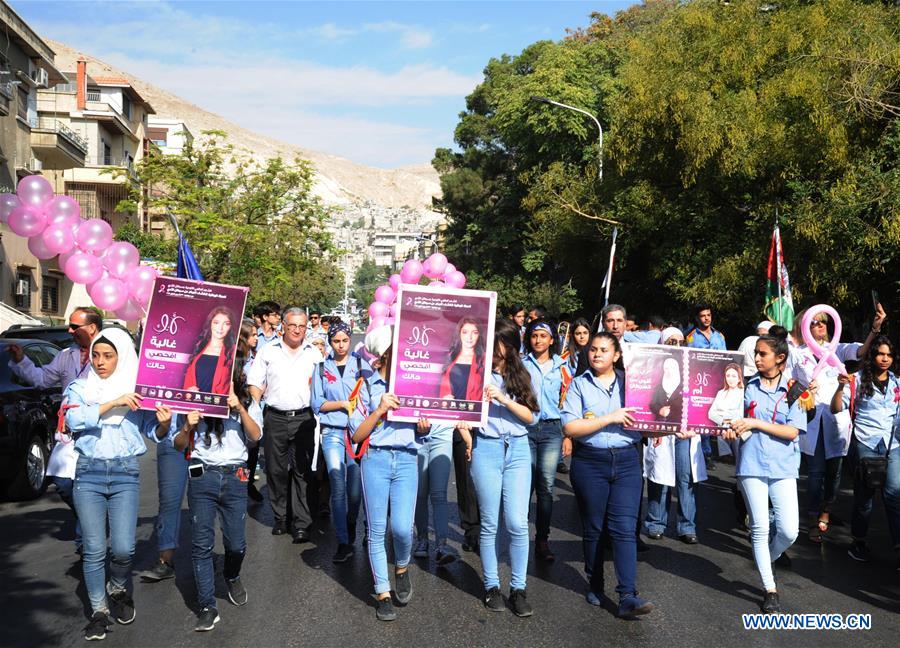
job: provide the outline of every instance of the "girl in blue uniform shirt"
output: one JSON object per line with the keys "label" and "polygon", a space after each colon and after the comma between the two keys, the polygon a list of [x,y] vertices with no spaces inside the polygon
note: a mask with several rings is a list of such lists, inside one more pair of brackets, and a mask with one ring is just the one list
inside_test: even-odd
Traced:
{"label": "girl in blue uniform shirt", "polygon": [[510,558],[511,574],[509,603],[514,613],[521,617],[530,616],[533,610],[526,598],[526,578],[529,548],[528,535],[528,514],[531,486],[531,457],[527,426],[536,422],[539,409],[531,383],[531,378],[519,357],[519,331],[515,323],[499,319],[496,323],[493,359],[493,370],[485,390],[485,400],[490,402],[487,427],[477,429],[474,444],[467,424],[460,424],[458,428],[471,447],[471,470],[477,496],[481,521],[480,546],[485,592],[483,603],[490,611],[503,611],[505,607],[500,588],[496,539],[502,506],[504,522],[510,537]]}
{"label": "girl in blue uniform shirt", "polygon": [[[799,527],[797,485],[800,457],[798,436],[806,431],[807,417],[796,400],[789,399],[788,377],[783,374],[789,354],[786,329],[774,325],[767,334],[760,336],[755,346],[755,362],[758,373],[746,381],[744,397],[744,417],[731,420],[731,429],[722,434],[727,441],[742,439],[737,457],[736,476],[749,513],[753,554],[766,593],[761,608],[766,614],[781,611],[771,564],[796,540]],[[775,515],[776,534],[770,538],[769,500]]]}
{"label": "girl in blue uniform shirt", "polygon": [[536,536],[535,556],[550,563],[556,558],[549,546],[550,525],[552,516],[554,483],[563,443],[560,403],[563,380],[561,369],[567,362],[558,355],[559,342],[553,329],[546,319],[535,319],[527,325],[525,336],[526,355],[524,363],[532,378],[533,388],[540,407],[539,421],[530,427],[528,433],[533,474],[532,484],[537,493]]}
{"label": "girl in blue uniform shirt", "polygon": [[642,437],[641,433],[622,429],[634,423],[633,408],[624,407],[624,374],[615,366],[621,356],[621,347],[617,337],[607,332],[593,334],[588,352],[590,369],[574,380],[568,390],[562,415],[565,435],[574,440],[570,476],[582,520],[585,569],[590,580],[586,599],[593,605],[601,605],[603,597],[603,546],[601,536],[605,528],[612,541],[614,564],[618,582],[616,590],[619,598],[618,616],[626,618],[649,613],[654,607],[652,603],[638,596],[636,582],[637,560],[637,541],[635,531],[638,521],[643,483],[640,444]]}
{"label": "girl in blue uniform shirt", "polygon": [[411,599],[412,591],[408,568],[411,553],[413,520],[416,502],[418,469],[417,456],[422,437],[429,433],[431,426],[427,419],[421,419],[416,423],[387,421],[387,413],[399,407],[399,399],[389,391],[388,381],[392,358],[392,326],[386,325],[370,331],[365,340],[366,349],[378,359],[373,364],[375,371],[368,380],[368,415],[356,426],[352,439],[354,443],[367,443],[367,448],[361,462],[361,480],[369,527],[368,554],[375,584],[376,602],[376,618],[383,621],[396,620],[396,612],[392,603],[385,542],[386,527],[389,507],[395,563],[395,592],[398,603],[405,606]]}
{"label": "girl in blue uniform shirt", "polygon": [[[90,346],[91,370],[87,377],[75,380],[67,388],[65,396],[68,407],[65,414],[66,424],[74,435],[77,458],[73,497],[83,534],[83,573],[93,614],[83,636],[88,640],[101,640],[105,638],[110,612],[107,595],[114,605],[115,620],[122,624],[130,624],[135,618],[134,602],[128,591],[134,550],[139,500],[139,456],[147,452],[143,436],[148,436],[158,441],[166,436],[172,413],[166,408],[157,408],[157,413],[139,409],[141,398],[135,391],[138,363],[132,339],[124,329],[111,328],[100,332]],[[107,554],[107,528],[110,540],[110,578],[107,584],[105,569]]]}
{"label": "girl in blue uniform shirt", "polygon": [[[353,556],[357,519],[360,506],[361,490],[358,464],[347,455],[346,444],[350,410],[356,405],[348,400],[359,379],[367,380],[373,374],[370,365],[356,354],[350,352],[351,330],[345,322],[339,320],[328,330],[328,339],[331,350],[323,363],[319,365],[312,378],[312,408],[319,419],[321,430],[321,446],[329,479],[331,498],[331,513],[339,547],[331,560],[336,563],[344,563]],[[365,398],[366,392],[364,387],[360,392],[360,397]]]}
{"label": "girl in blue uniform shirt", "polygon": [[[898,556],[897,569],[900,570],[900,437],[898,414],[900,407],[900,379],[891,369],[895,360],[894,346],[886,336],[879,335],[873,342],[864,359],[859,378],[853,410],[854,432],[852,441],[854,456],[858,458],[877,457],[888,457],[886,477],[882,495],[887,514],[893,547]],[[875,493],[857,473],[854,482],[854,503],[851,524],[852,543],[848,553],[854,560],[867,563],[871,558],[866,539]],[[831,402],[832,412],[837,413],[850,407],[849,377],[841,375],[838,380],[841,386],[835,392]]]}
{"label": "girl in blue uniform shirt", "polygon": [[246,551],[245,525],[247,505],[249,472],[247,468],[248,446],[258,444],[262,434],[262,411],[250,398],[243,370],[244,356],[239,350],[234,364],[231,391],[227,400],[229,415],[225,419],[204,417],[197,411],[175,416],[172,425],[172,442],[175,450],[188,452],[190,456],[188,500],[191,515],[192,563],[200,610],[194,631],[210,631],[219,620],[215,596],[215,575],[213,551],[215,544],[215,523],[217,515],[220,519],[225,552],[223,572],[229,599],[237,607],[247,603],[248,595],[239,575]]}

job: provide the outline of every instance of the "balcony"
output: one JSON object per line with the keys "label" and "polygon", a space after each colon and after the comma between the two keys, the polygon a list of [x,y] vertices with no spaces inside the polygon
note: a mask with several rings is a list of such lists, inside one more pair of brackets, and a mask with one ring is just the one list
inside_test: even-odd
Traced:
{"label": "balcony", "polygon": [[0,116],[5,116],[9,114],[11,103],[15,101],[15,93],[13,85],[8,82],[0,83]]}
{"label": "balcony", "polygon": [[83,115],[104,123],[107,127],[111,127],[135,141],[139,123],[133,117],[133,109],[124,112],[117,106],[104,97],[100,91],[89,89],[86,93],[86,104]]}
{"label": "balcony", "polygon": [[[133,158],[108,155],[106,156],[95,156],[93,155],[86,158],[85,166],[96,168],[113,168],[124,169],[128,171],[128,176],[132,179],[136,178]],[[123,181],[112,174],[104,174],[107,178],[106,182],[110,182],[117,183]]]}
{"label": "balcony", "polygon": [[40,158],[47,169],[61,170],[75,168],[80,168],[84,166],[88,149],[87,141],[63,122],[50,118],[39,117],[30,119],[31,132],[30,141],[32,149]]}

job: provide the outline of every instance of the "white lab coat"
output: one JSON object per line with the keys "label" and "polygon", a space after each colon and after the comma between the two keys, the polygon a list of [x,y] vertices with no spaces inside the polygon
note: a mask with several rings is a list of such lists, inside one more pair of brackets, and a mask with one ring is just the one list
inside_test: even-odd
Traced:
{"label": "white lab coat", "polygon": [[[644,476],[655,483],[666,486],[674,487],[676,482],[675,467],[675,435],[669,435],[662,437],[659,445],[654,448],[654,443],[657,439],[652,438],[648,439],[648,444],[644,449]],[[705,462],[700,445],[700,435],[690,437],[691,474],[693,483],[707,480],[707,474]]]}

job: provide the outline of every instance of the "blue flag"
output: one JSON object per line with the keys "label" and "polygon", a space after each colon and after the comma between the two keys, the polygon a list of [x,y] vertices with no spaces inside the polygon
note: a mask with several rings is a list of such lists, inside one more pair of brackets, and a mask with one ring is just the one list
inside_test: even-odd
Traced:
{"label": "blue flag", "polygon": [[193,253],[189,244],[178,227],[177,222],[174,216],[170,214],[170,217],[179,239],[177,255],[177,262],[176,277],[203,281],[204,279],[198,263]]}

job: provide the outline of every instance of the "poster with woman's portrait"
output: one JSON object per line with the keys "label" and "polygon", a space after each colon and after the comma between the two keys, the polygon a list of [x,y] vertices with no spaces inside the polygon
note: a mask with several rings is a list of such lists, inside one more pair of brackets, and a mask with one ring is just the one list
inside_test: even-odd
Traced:
{"label": "poster with woman's portrait", "polygon": [[491,370],[496,296],[494,292],[424,286],[402,285],[397,298],[398,310],[395,323],[390,381],[391,391],[400,399],[400,407],[388,415],[391,420],[414,422],[423,417],[433,421],[466,421],[476,425],[486,425],[488,408],[483,400],[484,387]]}
{"label": "poster with woman's portrait", "polygon": [[681,430],[685,417],[685,387],[684,358],[686,349],[673,346],[638,344],[628,344],[628,352],[625,356],[625,406],[638,408],[633,412],[635,423],[631,429],[642,431],[660,432],[673,434]]}
{"label": "poster with woman's portrait", "polygon": [[743,401],[742,354],[734,352],[644,344],[629,344],[625,356],[626,390],[625,403],[627,407],[636,407],[634,430],[670,433],[690,431],[699,434],[717,434],[727,428],[729,421],[742,415]]}
{"label": "poster with woman's portrait", "polygon": [[225,418],[228,414],[227,399],[231,388],[237,342],[248,288],[169,277],[158,277],[150,303],[140,348],[137,391],[143,398],[142,409],[154,409],[159,403],[181,412],[197,410],[208,416]]}

